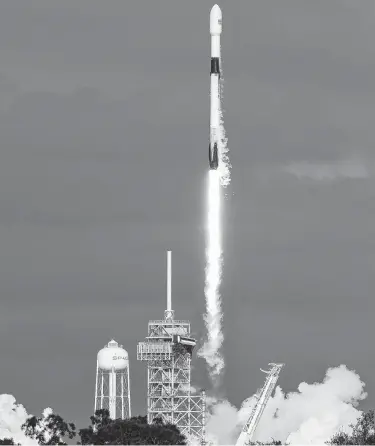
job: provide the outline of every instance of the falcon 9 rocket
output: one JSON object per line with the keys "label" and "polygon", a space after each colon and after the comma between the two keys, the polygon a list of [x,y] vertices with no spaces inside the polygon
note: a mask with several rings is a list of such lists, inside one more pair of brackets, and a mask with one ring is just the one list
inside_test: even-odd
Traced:
{"label": "falcon 9 rocket", "polygon": [[210,88],[210,131],[209,154],[209,168],[215,170],[218,168],[219,160],[219,143],[220,107],[220,64],[221,54],[220,38],[222,30],[222,13],[220,8],[216,3],[212,8],[210,14],[211,55]]}

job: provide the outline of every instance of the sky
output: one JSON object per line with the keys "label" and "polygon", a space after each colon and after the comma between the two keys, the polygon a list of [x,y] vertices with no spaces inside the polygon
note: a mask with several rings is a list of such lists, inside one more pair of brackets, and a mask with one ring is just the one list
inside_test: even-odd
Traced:
{"label": "sky", "polygon": [[[173,305],[178,319],[188,319],[200,343],[204,335],[205,187],[208,164],[209,74],[209,12],[213,3],[206,0],[175,1],[65,0],[1,0],[0,5],[0,355],[0,393],[11,393],[30,413],[39,414],[48,406],[80,427],[88,425],[94,402],[96,354],[113,336],[129,351],[133,414],[146,412],[146,366],[136,360],[136,345],[146,337],[148,319],[162,319],[166,303],[166,249],[173,250]],[[285,391],[296,390],[301,381],[322,381],[327,368],[345,364],[359,374],[369,395],[362,408],[375,407],[373,327],[375,276],[375,158],[374,154],[375,76],[375,8],[372,0],[251,0],[222,0],[223,22],[224,117],[232,166],[232,184],[225,190],[224,217],[224,262],[222,290],[224,320],[226,372],[223,387],[226,397],[237,407],[263,384],[267,362],[285,362],[279,381]],[[203,359],[195,359],[191,382],[198,387],[209,386]]]}

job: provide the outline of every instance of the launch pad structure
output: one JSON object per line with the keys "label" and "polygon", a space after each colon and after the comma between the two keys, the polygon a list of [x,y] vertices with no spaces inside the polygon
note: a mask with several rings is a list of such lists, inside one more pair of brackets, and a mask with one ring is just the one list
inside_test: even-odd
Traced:
{"label": "launch pad structure", "polygon": [[243,446],[251,444],[258,425],[269,400],[278,380],[279,374],[284,364],[270,363],[271,369],[269,370],[265,370],[259,369],[264,373],[266,373],[267,377],[263,387],[256,395],[256,403],[252,410],[249,418],[245,424],[238,438],[235,446]]}
{"label": "launch pad structure", "polygon": [[148,423],[152,423],[155,419],[160,418],[166,423],[171,423],[177,426],[182,434],[189,438],[193,438],[200,443],[204,443],[205,435],[205,394],[203,390],[200,395],[194,395],[191,386],[191,363],[193,350],[196,345],[196,340],[191,337],[190,322],[182,320],[175,320],[172,308],[171,279],[171,251],[167,251],[167,307],[164,320],[151,320],[148,324],[148,335],[144,342],[139,342],[137,348],[137,360],[147,361],[147,411]]}

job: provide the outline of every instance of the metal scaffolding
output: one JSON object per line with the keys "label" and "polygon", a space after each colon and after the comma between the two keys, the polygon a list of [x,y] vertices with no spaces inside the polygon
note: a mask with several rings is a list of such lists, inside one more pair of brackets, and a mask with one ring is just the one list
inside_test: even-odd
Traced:
{"label": "metal scaffolding", "polygon": [[137,360],[147,361],[147,379],[148,383],[147,392],[147,404],[148,422],[150,423],[156,418],[160,418],[166,423],[173,423],[179,428],[180,432],[188,437],[195,437],[202,441],[205,435],[204,429],[205,395],[191,395],[191,357],[196,341],[190,337],[190,325],[189,321],[169,320],[155,320],[148,323],[148,335],[145,342],[139,342],[137,350]]}
{"label": "metal scaffolding", "polygon": [[168,302],[164,320],[153,320],[148,322],[148,335],[145,342],[139,342],[137,349],[137,360],[147,361],[147,406],[148,422],[152,423],[156,418],[160,418],[166,423],[175,424],[183,435],[194,438],[200,442],[204,442],[205,432],[205,395],[203,391],[200,395],[193,395],[191,389],[191,360],[193,350],[197,341],[190,336],[190,321],[175,320],[171,304],[171,261],[170,252],[168,252]]}

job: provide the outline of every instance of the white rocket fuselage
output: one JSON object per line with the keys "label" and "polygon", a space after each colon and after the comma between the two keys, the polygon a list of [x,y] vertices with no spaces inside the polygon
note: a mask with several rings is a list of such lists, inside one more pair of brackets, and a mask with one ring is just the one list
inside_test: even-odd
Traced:
{"label": "white rocket fuselage", "polygon": [[219,150],[220,145],[219,142],[220,134],[219,130],[220,120],[220,73],[221,51],[220,38],[222,30],[222,13],[220,8],[216,3],[211,10],[210,15],[211,54],[210,88],[210,132],[209,155],[209,163],[210,169],[217,169],[218,167],[220,155]]}

